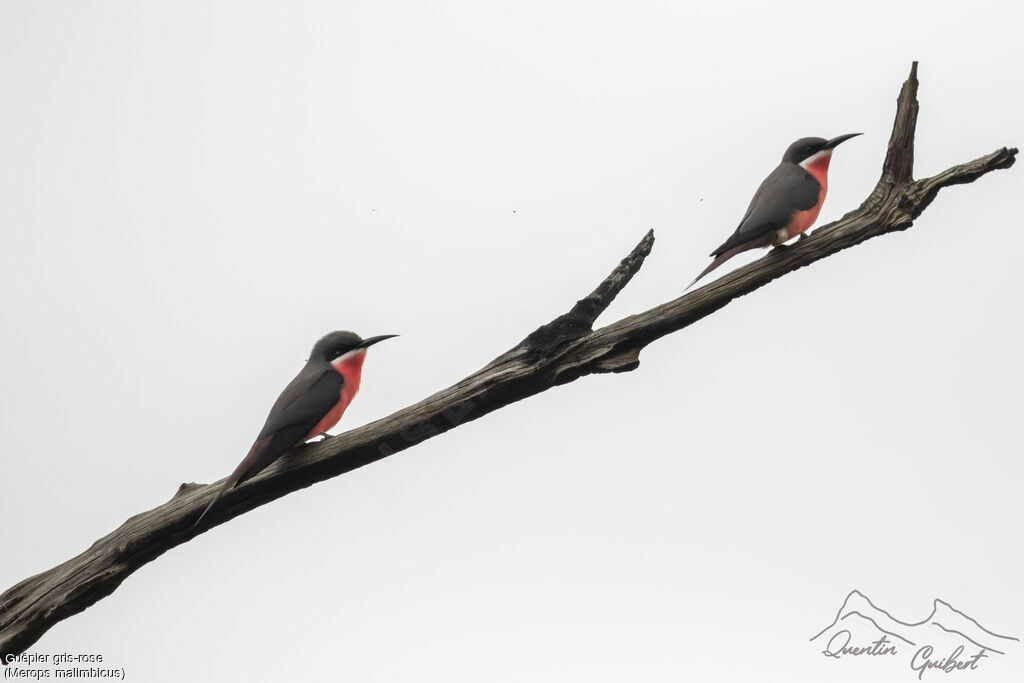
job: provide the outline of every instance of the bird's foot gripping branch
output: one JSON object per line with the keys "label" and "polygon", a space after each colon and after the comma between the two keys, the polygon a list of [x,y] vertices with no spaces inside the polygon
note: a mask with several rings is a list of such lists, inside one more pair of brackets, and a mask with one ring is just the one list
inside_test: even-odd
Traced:
{"label": "bird's foot gripping branch", "polygon": [[874,237],[909,228],[943,187],[971,182],[993,170],[1011,167],[1018,150],[1006,147],[920,180],[913,180],[914,134],[918,111],[916,62],[898,97],[896,117],[880,179],[861,206],[784,251],[770,254],[690,293],[598,329],[593,324],[642,265],[654,244],[653,232],[649,232],[613,272],[589,295],[575,304],[569,312],[544,325],[482,369],[459,382],[385,418],[330,439],[301,447],[243,484],[226,492],[200,525],[194,522],[224,484],[182,484],[170,501],[135,516],[70,560],[18,583],[0,595],[0,659],[22,653],[56,623],[82,611],[114,591],[132,573],[175,546],[281,496],[379,460],[509,404],[592,373],[628,371],[638,367],[640,351],[656,339],[682,329],[777,278]]}

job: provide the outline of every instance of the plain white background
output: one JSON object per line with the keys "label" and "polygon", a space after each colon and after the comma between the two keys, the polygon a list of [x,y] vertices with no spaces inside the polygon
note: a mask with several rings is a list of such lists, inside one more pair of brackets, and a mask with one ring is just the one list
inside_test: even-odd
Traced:
{"label": "plain white background", "polygon": [[[467,375],[587,294],[652,226],[658,243],[641,272],[601,320],[608,322],[678,296],[738,221],[754,189],[795,137],[864,132],[837,150],[819,226],[861,203],[878,177],[899,90],[913,59],[922,60],[916,172],[920,177],[1024,140],[1017,11],[1007,3],[588,3],[584,2],[5,2],[0,9],[0,326],[0,442],[3,446],[0,587],[70,558],[131,515],[166,501],[183,481],[211,482],[232,471],[317,337],[333,329],[403,335],[370,351],[361,392],[339,429],[379,418]],[[944,191],[910,231],[878,239],[796,272],[647,349],[635,373],[587,378],[521,402],[394,457],[261,508],[168,553],[128,578],[112,596],[50,630],[32,651],[100,653],[134,680],[558,681],[913,680],[914,672],[884,660],[826,660],[810,642],[855,587],[904,620],[923,619],[939,596],[996,631],[1024,637],[1021,466],[1021,168]],[[956,680],[1020,681],[1024,651],[1013,651]]]}

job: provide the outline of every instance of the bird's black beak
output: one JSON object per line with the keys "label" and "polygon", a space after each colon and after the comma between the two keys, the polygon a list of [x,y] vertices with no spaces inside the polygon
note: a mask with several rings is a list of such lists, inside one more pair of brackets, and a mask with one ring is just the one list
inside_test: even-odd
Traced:
{"label": "bird's black beak", "polygon": [[364,349],[384,340],[399,336],[400,335],[381,335],[363,339],[360,343],[356,348],[362,348]]}
{"label": "bird's black beak", "polygon": [[853,133],[838,136],[826,142],[822,149],[832,149],[836,147],[843,142],[854,137],[861,135],[861,133]]}

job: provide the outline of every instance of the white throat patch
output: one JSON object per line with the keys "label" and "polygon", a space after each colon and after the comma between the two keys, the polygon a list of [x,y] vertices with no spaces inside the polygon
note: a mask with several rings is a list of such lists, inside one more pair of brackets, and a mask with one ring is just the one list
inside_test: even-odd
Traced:
{"label": "white throat patch", "polygon": [[347,352],[332,361],[331,360],[332,364],[336,365],[341,363],[359,354],[364,354],[367,350],[364,348],[359,348]]}
{"label": "white throat patch", "polygon": [[806,169],[815,162],[832,154],[833,149],[828,149],[817,152],[798,164],[803,168]]}

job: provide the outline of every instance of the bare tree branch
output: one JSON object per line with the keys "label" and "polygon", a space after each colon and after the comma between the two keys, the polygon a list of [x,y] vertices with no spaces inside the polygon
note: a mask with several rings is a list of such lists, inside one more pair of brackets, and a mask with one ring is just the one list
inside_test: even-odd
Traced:
{"label": "bare tree branch", "polygon": [[653,231],[648,233],[625,259],[591,294],[577,302],[569,312],[544,325],[479,371],[448,388],[380,420],[316,444],[300,447],[253,479],[226,494],[199,527],[191,526],[220,484],[182,484],[170,501],[133,517],[73,559],[19,583],[0,595],[0,658],[24,652],[54,624],[81,611],[113,592],[132,572],[172,548],[228,520],[289,493],[388,456],[514,402],[592,373],[629,371],[638,367],[640,351],[657,338],[684,328],[776,278],[879,235],[907,229],[943,187],[970,182],[995,169],[1008,168],[1014,163],[1017,149],[1004,148],[924,179],[913,181],[914,135],[918,110],[916,61],[898,99],[895,122],[880,180],[863,204],[837,221],[819,229],[798,244],[769,252],[766,256],[677,299],[593,331],[593,323],[640,268],[654,244]]}

